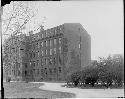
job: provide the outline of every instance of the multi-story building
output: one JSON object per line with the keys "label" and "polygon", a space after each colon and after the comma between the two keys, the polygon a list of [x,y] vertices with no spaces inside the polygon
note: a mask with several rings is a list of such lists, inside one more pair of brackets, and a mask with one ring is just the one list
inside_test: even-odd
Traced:
{"label": "multi-story building", "polygon": [[6,77],[9,77],[7,76],[11,77],[11,80],[15,80],[22,79],[22,75],[23,61],[25,56],[26,44],[26,35],[22,34],[17,36],[12,36],[7,39],[4,44],[3,54],[4,58],[3,61],[4,59],[4,72],[6,73]]}
{"label": "multi-story building", "polygon": [[[59,80],[65,80],[67,74],[81,69],[87,66],[91,63],[91,40],[90,36],[82,26],[78,23],[65,23],[65,24],[45,30],[42,30],[38,33],[33,34],[31,31],[27,37],[25,34],[23,41],[21,41],[21,45],[17,44],[17,45],[14,44],[14,46],[20,46],[19,47],[19,54],[15,54],[19,57],[22,57],[16,62],[19,63],[21,62],[21,66],[15,65],[13,64],[8,66],[12,67],[14,66],[18,69],[10,69],[8,70],[8,74],[14,74],[10,77],[16,77],[16,76],[12,70],[19,71],[19,67],[21,69],[20,76],[20,80],[34,81]],[[7,60],[14,64],[14,60],[10,61],[10,59]],[[11,43],[9,46],[13,46]],[[8,52],[8,56],[9,54],[11,52]],[[14,54],[11,55],[14,57]],[[21,52],[20,50],[21,47]]]}

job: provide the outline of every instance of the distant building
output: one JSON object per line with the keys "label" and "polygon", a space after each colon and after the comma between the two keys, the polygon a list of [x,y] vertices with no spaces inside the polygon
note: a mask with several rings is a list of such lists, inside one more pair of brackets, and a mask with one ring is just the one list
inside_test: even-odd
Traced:
{"label": "distant building", "polygon": [[[30,81],[44,81],[49,80],[47,81],[54,80],[65,80],[67,74],[81,69],[87,66],[91,63],[91,40],[90,36],[82,26],[81,24],[77,23],[65,23],[65,24],[45,30],[42,30],[38,33],[33,34],[31,31],[28,36],[22,34],[14,38],[15,39],[11,38],[8,40],[9,44],[7,46],[6,44],[7,50],[5,51],[7,56],[7,61],[5,61],[4,65],[7,65],[8,69],[6,69],[6,73],[8,77],[9,76],[13,79],[17,80]],[[23,37],[23,40],[19,38],[19,37]]]}

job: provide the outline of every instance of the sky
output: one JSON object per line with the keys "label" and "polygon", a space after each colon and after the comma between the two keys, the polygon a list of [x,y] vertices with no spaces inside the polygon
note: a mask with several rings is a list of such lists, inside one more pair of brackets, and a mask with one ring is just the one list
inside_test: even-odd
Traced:
{"label": "sky", "polygon": [[45,29],[49,28],[65,23],[80,23],[86,30],[90,35],[91,37],[91,59],[98,59],[98,57],[104,57],[109,55],[110,54],[123,54],[124,52],[124,36],[123,38],[124,33],[123,22],[124,22],[123,17],[123,4],[122,0],[92,0],[94,1],[91,0],[87,1],[81,1],[75,2],[77,1],[57,2],[35,2],[35,5],[38,9],[38,13],[39,11],[37,18],[34,20],[43,21],[41,20],[45,15],[46,19],[46,20],[44,24]]}
{"label": "sky", "polygon": [[[63,24],[64,23],[80,23],[86,30],[90,35],[91,37],[91,60],[98,59],[98,57],[104,57],[109,55],[110,54],[123,54],[124,52],[124,39],[123,35],[124,31],[123,24],[123,1],[121,0],[86,0],[84,1],[64,1],[58,2],[48,1],[50,2],[44,1],[45,2],[39,1],[32,1],[28,3],[29,6],[34,9],[38,9],[38,13],[35,18],[32,19],[31,23],[27,25],[27,29],[32,29],[34,24],[41,24],[43,20],[43,17],[46,17],[46,19],[43,25],[44,25],[44,29],[52,28],[52,27]],[[10,8],[8,5],[7,9],[8,8],[11,9],[12,7]]]}

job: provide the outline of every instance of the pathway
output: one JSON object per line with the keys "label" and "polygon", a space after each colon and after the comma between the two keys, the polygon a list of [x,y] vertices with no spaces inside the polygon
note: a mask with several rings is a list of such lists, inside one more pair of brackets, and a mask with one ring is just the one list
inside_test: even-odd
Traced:
{"label": "pathway", "polygon": [[124,95],[124,89],[86,89],[72,88],[63,87],[60,85],[64,85],[64,83],[56,83],[43,82],[41,82],[45,84],[45,85],[38,87],[41,89],[54,91],[67,92],[76,94],[76,98],[92,98],[93,97],[98,98],[96,97],[103,98],[107,98],[105,97],[109,98],[112,97],[110,98],[119,97],[123,97]]}

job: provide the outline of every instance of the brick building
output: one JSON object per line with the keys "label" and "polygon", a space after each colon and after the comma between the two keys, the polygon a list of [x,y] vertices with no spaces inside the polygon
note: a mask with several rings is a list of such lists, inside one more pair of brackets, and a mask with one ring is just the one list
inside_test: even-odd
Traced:
{"label": "brick building", "polygon": [[[7,66],[12,68],[7,69],[7,75],[8,75],[12,78],[13,78],[25,81],[34,81],[59,80],[65,80],[66,75],[71,72],[79,70],[90,64],[91,60],[91,40],[90,36],[85,30],[79,23],[65,23],[63,24],[46,30],[42,30],[38,33],[33,34],[31,31],[28,36],[27,36],[23,34],[19,35],[21,37],[22,35],[23,39],[22,41],[18,40],[17,40],[20,45],[18,44],[9,44],[8,49],[12,50],[11,46],[16,47],[14,48],[18,47],[18,53],[12,54],[9,53],[11,52],[7,52],[8,56],[12,55],[13,58],[15,54],[17,58],[16,61],[8,59],[8,62],[6,62]],[[9,60],[10,62],[8,65]],[[14,38],[17,39],[17,37]],[[12,43],[14,42],[9,42]]]}
{"label": "brick building", "polygon": [[23,61],[23,60],[25,56],[26,40],[26,35],[22,34],[20,35],[14,37],[14,36],[9,37],[5,42],[3,46],[4,50],[3,48],[3,56],[4,56],[3,60],[4,64],[3,62],[5,75],[7,78],[8,76],[11,77],[12,80],[15,80],[22,79],[22,73],[23,63],[22,65]]}

